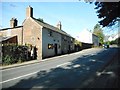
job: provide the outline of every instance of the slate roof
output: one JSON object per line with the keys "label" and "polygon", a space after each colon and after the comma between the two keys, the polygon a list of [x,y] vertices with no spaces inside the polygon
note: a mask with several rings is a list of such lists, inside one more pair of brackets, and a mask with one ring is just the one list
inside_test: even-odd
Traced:
{"label": "slate roof", "polygon": [[17,27],[10,28],[6,28],[0,29],[0,31],[11,29],[20,28],[24,26],[15,26]]}
{"label": "slate roof", "polygon": [[[32,19],[40,25],[44,27],[59,33],[67,36],[72,37],[72,36],[65,32],[66,31],[61,30],[56,27],[49,24],[43,21],[41,21],[35,18]],[[17,26],[13,28],[8,28],[0,29],[0,31],[11,29],[23,27],[24,26]]]}
{"label": "slate roof", "polygon": [[67,36],[72,37],[72,36],[68,34],[64,31],[59,29],[58,28],[53,26],[49,24],[44,22],[45,21],[41,21],[35,18],[33,18],[38,24],[44,27],[54,31]]}

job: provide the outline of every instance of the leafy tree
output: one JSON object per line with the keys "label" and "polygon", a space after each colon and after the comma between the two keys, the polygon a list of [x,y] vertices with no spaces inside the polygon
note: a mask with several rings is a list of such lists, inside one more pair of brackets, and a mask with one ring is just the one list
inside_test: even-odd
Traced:
{"label": "leafy tree", "polygon": [[118,0],[116,1],[112,0],[115,2],[106,2],[106,0],[102,1],[98,0],[84,0],[86,2],[92,4],[90,3],[94,3],[92,2],[95,1],[95,7],[96,5],[95,9],[98,11],[95,13],[98,13],[97,17],[98,15],[98,18],[102,19],[99,21],[99,24],[103,26],[104,27],[108,27],[112,26],[116,24],[116,20],[117,22],[119,17],[120,19],[120,14],[119,10],[120,6],[120,1]]}
{"label": "leafy tree", "polygon": [[104,26],[102,27],[108,26],[109,27],[113,25],[114,25],[117,20],[118,17],[119,19],[120,15],[119,10],[120,6],[120,2],[95,2],[96,8],[94,9],[97,9],[98,17],[99,18],[103,20],[99,21],[100,25]]}
{"label": "leafy tree", "polygon": [[115,44],[119,46],[120,46],[120,37],[110,42],[111,46],[113,44]]}
{"label": "leafy tree", "polygon": [[103,44],[104,36],[103,31],[99,24],[97,24],[94,26],[93,33],[94,34],[99,37],[100,43]]}

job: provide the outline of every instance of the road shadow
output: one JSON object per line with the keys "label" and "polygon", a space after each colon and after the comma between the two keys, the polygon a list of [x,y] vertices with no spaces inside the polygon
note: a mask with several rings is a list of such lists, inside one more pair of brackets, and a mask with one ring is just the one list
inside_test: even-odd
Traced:
{"label": "road shadow", "polygon": [[[76,90],[79,88],[84,88],[82,87],[88,88],[84,86],[86,86],[93,81],[95,80],[92,78],[96,76],[96,72],[101,70],[101,67],[103,67],[110,61],[106,59],[109,58],[104,56],[109,55],[107,54],[111,55],[111,54],[108,50],[110,49],[107,49],[103,51],[95,54],[85,55],[84,55],[81,57],[75,59],[71,61],[66,65],[65,66],[61,66],[54,68],[53,68],[49,70],[43,70],[38,72],[37,74],[30,77],[26,79],[22,79],[17,83],[14,85],[7,88],[3,88],[2,90],[25,90],[35,90],[33,89],[42,90],[49,90],[53,89],[56,90],[63,89],[61,90],[68,88]],[[105,57],[104,59],[102,58]],[[4,84],[3,85],[4,87]]]}

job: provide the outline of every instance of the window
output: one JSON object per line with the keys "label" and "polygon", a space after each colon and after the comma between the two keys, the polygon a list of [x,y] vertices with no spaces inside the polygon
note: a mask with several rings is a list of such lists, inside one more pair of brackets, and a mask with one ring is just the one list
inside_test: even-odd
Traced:
{"label": "window", "polygon": [[73,39],[71,37],[71,43],[73,43]]}
{"label": "window", "polygon": [[72,37],[71,40],[72,41],[73,41]]}
{"label": "window", "polygon": [[48,49],[53,49],[53,44],[48,44]]}
{"label": "window", "polygon": [[65,41],[67,41],[67,37],[65,35],[64,40]]}
{"label": "window", "polygon": [[49,29],[48,34],[49,36],[53,36],[52,33],[51,29],[50,31]]}

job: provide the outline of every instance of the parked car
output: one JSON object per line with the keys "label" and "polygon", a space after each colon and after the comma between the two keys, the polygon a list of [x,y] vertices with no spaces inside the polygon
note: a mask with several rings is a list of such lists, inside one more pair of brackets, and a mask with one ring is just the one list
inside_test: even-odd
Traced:
{"label": "parked car", "polygon": [[109,45],[107,44],[103,44],[103,48],[109,48]]}

